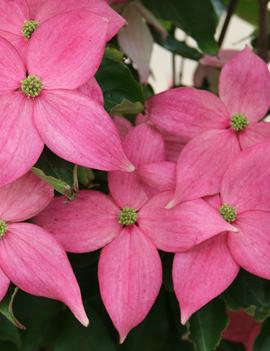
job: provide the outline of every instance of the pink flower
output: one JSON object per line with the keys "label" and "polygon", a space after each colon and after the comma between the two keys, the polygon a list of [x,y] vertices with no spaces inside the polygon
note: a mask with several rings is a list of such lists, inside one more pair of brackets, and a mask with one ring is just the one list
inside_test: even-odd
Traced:
{"label": "pink flower", "polygon": [[191,140],[182,151],[178,160],[177,171],[177,183],[175,196],[170,207],[181,201],[218,193],[222,177],[232,160],[244,149],[254,144],[269,140],[270,134],[270,123],[259,122],[264,116],[269,108],[270,102],[270,78],[267,65],[248,48],[246,48],[225,65],[222,69],[219,86],[220,99],[211,93],[190,88],[181,88],[173,89],[150,98],[148,105],[148,111],[150,120],[159,127],[168,132],[178,136],[182,140],[187,139]]}
{"label": "pink flower", "polygon": [[[127,156],[136,168],[135,172],[121,176],[121,180],[124,177],[130,181],[133,177],[137,185],[141,187],[141,191],[144,192],[146,197],[148,197],[163,191],[173,190],[175,188],[176,172],[176,168],[175,163],[166,161],[165,154],[165,145],[161,134],[156,129],[149,124],[142,124],[134,127],[126,119],[119,117],[114,117],[114,121],[121,136],[123,143],[123,147]],[[114,171],[109,174],[111,181],[118,182],[119,176],[122,172],[120,171]]]}
{"label": "pink flower", "polygon": [[158,127],[150,121],[148,116],[146,115],[139,114],[136,119],[136,124],[138,125],[143,123],[147,123],[149,125],[153,128],[156,128],[162,136],[164,141],[165,151],[165,156],[166,160],[172,162],[176,162],[178,158],[181,151],[187,142],[187,140],[179,138],[180,137],[168,132],[167,132],[161,128]]}
{"label": "pink flower", "polygon": [[[35,218],[35,222],[47,229],[63,246],[65,250],[72,252],[88,252],[103,248],[100,256],[98,274],[101,296],[114,325],[120,334],[120,341],[123,342],[130,330],[136,326],[146,317],[158,294],[162,280],[161,264],[157,249],[172,252],[185,250],[225,230],[235,230],[211,206],[201,199],[184,203],[171,210],[165,210],[164,205],[172,195],[171,192],[152,198],[149,202],[136,177],[127,177],[127,173],[119,172],[116,177],[109,174],[110,197],[97,191],[80,191],[77,197],[74,201],[67,203],[64,197],[56,197],[46,209]],[[205,221],[205,218],[209,219],[209,226],[205,229],[201,220]],[[138,157],[143,154],[138,153]]]}
{"label": "pink flower", "polygon": [[243,311],[235,311],[237,312],[230,311],[229,314],[230,319],[230,323],[227,329],[223,333],[223,338],[231,341],[244,344],[246,347],[246,351],[253,351],[254,342],[259,334],[261,327],[261,323],[255,322],[257,321]]}
{"label": "pink flower", "polygon": [[216,92],[217,90],[218,80],[220,72],[220,69],[238,53],[239,53],[239,50],[229,49],[224,49],[219,52],[217,56],[204,55],[200,61],[194,73],[193,82],[194,80],[194,86],[199,88],[203,86],[205,79],[209,86],[211,91]]}
{"label": "pink flower", "polygon": [[[270,280],[270,252],[269,248],[270,244],[269,236],[270,226],[270,193],[269,189],[270,179],[270,143],[263,143],[249,148],[241,153],[239,157],[234,161],[225,174],[222,181],[220,195],[208,198],[209,203],[225,220],[233,225],[238,232],[220,232],[219,234],[186,252],[176,254],[173,266],[173,274],[174,288],[181,307],[181,319],[183,324],[196,311],[225,290],[232,282],[238,273],[240,267],[255,275]],[[209,225],[208,219],[201,217],[202,231],[208,229]],[[183,225],[187,225],[188,221],[184,219]]]}
{"label": "pink flower", "polygon": [[85,313],[81,297],[80,290],[65,252],[55,239],[47,232],[39,226],[32,224],[23,222],[43,210],[53,198],[53,189],[47,184],[31,173],[28,173],[17,181],[0,189],[0,284],[0,300],[6,294],[10,281],[23,290],[31,294],[55,299],[61,301],[66,304],[81,323],[86,326],[88,325],[88,319]]}
{"label": "pink flower", "polygon": [[202,59],[200,60],[200,64],[207,66],[215,67],[217,68],[221,68],[235,56],[240,51],[233,49],[223,49],[225,50],[220,50],[220,51],[217,56],[204,55]]}
{"label": "pink flower", "polygon": [[27,172],[39,158],[45,143],[50,149],[61,157],[77,164],[104,170],[133,170],[134,168],[127,159],[123,151],[120,139],[111,119],[100,105],[75,90],[92,78],[98,67],[104,51],[107,23],[88,11],[71,11],[68,13],[56,16],[42,24],[33,36],[28,48],[26,64],[24,64],[15,48],[7,41],[0,37],[0,122],[1,126],[0,155],[1,172],[0,177],[0,186],[16,179]]}
{"label": "pink flower", "polygon": [[61,14],[71,10],[88,10],[101,17],[96,17],[96,24],[100,21],[102,22],[102,17],[108,19],[108,26],[106,30],[106,40],[110,40],[119,30],[125,23],[124,19],[114,11],[110,7],[105,0],[50,0],[18,0],[14,1],[6,0],[0,0],[0,15],[1,19],[0,26],[0,35],[10,41],[18,50],[24,56],[32,35],[39,26],[47,20],[59,14]]}

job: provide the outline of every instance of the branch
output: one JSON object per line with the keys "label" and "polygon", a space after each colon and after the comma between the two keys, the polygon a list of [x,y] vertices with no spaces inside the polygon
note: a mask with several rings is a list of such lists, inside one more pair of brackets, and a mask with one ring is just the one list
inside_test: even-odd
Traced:
{"label": "branch", "polygon": [[267,32],[268,12],[267,8],[268,2],[268,0],[258,0],[259,2],[259,27],[258,48],[258,54],[263,60],[267,62],[268,60],[268,41]]}
{"label": "branch", "polygon": [[227,10],[227,14],[222,27],[221,32],[219,37],[218,42],[219,47],[221,47],[225,38],[226,33],[232,16],[236,8],[236,7],[238,0],[230,0]]}

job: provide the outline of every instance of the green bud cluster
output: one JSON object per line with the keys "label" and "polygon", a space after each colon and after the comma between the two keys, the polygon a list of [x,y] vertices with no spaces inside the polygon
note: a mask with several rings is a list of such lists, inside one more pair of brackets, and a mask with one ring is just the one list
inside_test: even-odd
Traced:
{"label": "green bud cluster", "polygon": [[123,207],[119,215],[119,223],[122,225],[126,226],[133,225],[136,223],[137,219],[137,214],[136,210],[132,209],[133,208]]}
{"label": "green bud cluster", "polygon": [[28,20],[27,22],[26,20],[22,29],[22,33],[23,35],[26,39],[30,39],[32,35],[39,25],[37,21],[33,20]]}
{"label": "green bud cluster", "polygon": [[235,209],[231,206],[227,204],[223,204],[219,209],[219,211],[222,216],[227,222],[231,223],[235,221],[237,217],[237,213]]}

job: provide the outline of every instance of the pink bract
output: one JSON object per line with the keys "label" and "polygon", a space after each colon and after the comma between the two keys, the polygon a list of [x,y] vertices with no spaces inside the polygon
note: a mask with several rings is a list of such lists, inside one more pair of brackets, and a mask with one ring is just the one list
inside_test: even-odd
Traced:
{"label": "pink bract", "polygon": [[24,58],[31,38],[25,38],[22,32],[24,26],[27,21],[36,21],[39,26],[47,20],[57,15],[65,13],[74,10],[87,10],[98,16],[97,19],[97,23],[105,18],[108,22],[108,26],[106,30],[106,40],[110,40],[120,29],[125,24],[125,20],[107,4],[106,0],[64,0],[66,1],[58,0],[20,0],[16,1],[0,0],[0,15],[1,19],[0,28],[0,35],[8,40],[16,47]]}
{"label": "pink bract", "polygon": [[191,88],[176,88],[150,98],[148,102],[148,112],[150,120],[160,128],[176,136],[181,140],[191,140],[182,151],[178,159],[177,172],[177,184],[174,199],[168,206],[173,206],[179,202],[218,193],[222,177],[231,162],[243,149],[270,139],[270,124],[265,122],[259,122],[265,115],[270,105],[270,78],[268,69],[266,64],[247,47],[224,65],[221,74],[219,88],[220,99],[211,93]]}
{"label": "pink bract", "polygon": [[[171,191],[155,196],[150,201],[138,183],[138,179],[132,174],[119,172],[116,177],[109,176],[110,197],[96,191],[81,190],[75,200],[69,203],[62,197],[55,198],[47,208],[35,218],[35,222],[47,229],[61,244],[65,250],[72,252],[89,252],[104,247],[101,252],[98,272],[101,296],[114,325],[119,333],[121,342],[123,342],[129,331],[137,325],[146,317],[158,294],[162,280],[162,271],[161,264],[157,249],[172,252],[185,250],[223,231],[235,229],[219,216],[213,208],[201,199],[180,204],[176,209],[169,210],[165,209],[165,204],[172,195]],[[209,218],[209,225],[207,229],[200,230],[204,227],[201,218]],[[184,220],[188,221],[183,225]]]}
{"label": "pink bract", "polygon": [[175,135],[164,130],[160,128],[159,128],[150,121],[148,116],[147,115],[139,114],[136,118],[136,125],[137,125],[145,123],[149,125],[153,128],[156,128],[162,136],[164,141],[165,153],[165,155],[166,161],[173,162],[175,163],[177,160],[181,151],[187,142],[187,139],[182,139]]}
{"label": "pink bract", "polygon": [[[97,69],[103,54],[106,40],[107,21],[88,11],[71,11],[65,14],[58,15],[44,22],[33,35],[28,48],[26,65],[21,59],[18,53],[12,45],[4,39],[0,37],[0,118],[2,130],[0,160],[2,171],[0,177],[0,185],[6,184],[16,179],[24,174],[32,167],[39,157],[45,143],[50,149],[61,157],[74,163],[85,166],[105,170],[120,170],[132,171],[134,168],[128,160],[124,153],[119,136],[111,119],[101,105],[101,94],[94,87],[94,96],[90,100],[89,91],[82,91],[82,85],[88,82],[93,76]],[[42,86],[36,96],[26,94],[21,85],[30,76],[39,81]],[[76,89],[80,88],[83,94]],[[71,21],[74,25],[70,26]]]}
{"label": "pink bract", "polygon": [[[231,165],[225,174],[222,180],[220,195],[208,198],[207,201],[218,214],[223,205],[229,206],[231,216],[226,219],[236,229],[234,233],[230,230],[226,233],[222,232],[208,240],[186,252],[176,254],[173,266],[173,278],[175,291],[180,304],[181,312],[181,317],[183,324],[196,311],[225,290],[235,278],[240,267],[255,275],[270,280],[270,271],[268,263],[270,259],[269,248],[270,213],[270,193],[268,185],[270,181],[270,143],[262,143],[244,150]],[[202,230],[208,230],[210,223],[205,216],[202,220]]]}
{"label": "pink bract", "polygon": [[47,206],[53,197],[53,189],[46,183],[41,180],[32,173],[28,173],[15,182],[0,188],[0,260],[0,298],[3,298],[8,288],[10,281],[16,285],[21,289],[31,294],[55,299],[61,301],[66,304],[81,323],[86,326],[88,325],[88,320],[83,307],[80,290],[67,257],[63,249],[59,244],[47,231],[36,225],[22,222],[37,214]]}
{"label": "pink bract", "polygon": [[[165,146],[163,138],[159,131],[154,127],[148,124],[143,124],[133,127],[126,119],[119,117],[115,117],[114,120],[118,130],[122,138],[124,150],[128,158],[134,165],[136,169],[132,174],[126,175],[126,179],[131,177],[136,178],[137,185],[141,187],[141,191],[145,193],[146,196],[150,196],[165,191],[172,190],[175,188],[176,170],[175,163],[166,161],[165,152]],[[119,172],[118,170],[109,174],[111,181],[117,181]]]}
{"label": "pink bract", "polygon": [[227,329],[223,333],[223,338],[231,341],[244,344],[246,347],[246,351],[253,351],[254,343],[256,339],[260,332],[261,327],[261,323],[259,323],[249,315],[243,311],[230,311],[229,314],[230,323]]}

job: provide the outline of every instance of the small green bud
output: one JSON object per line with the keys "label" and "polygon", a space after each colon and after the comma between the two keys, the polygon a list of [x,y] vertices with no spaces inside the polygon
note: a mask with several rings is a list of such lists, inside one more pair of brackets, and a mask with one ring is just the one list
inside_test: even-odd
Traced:
{"label": "small green bud", "polygon": [[246,128],[249,123],[249,122],[245,115],[241,114],[236,114],[232,116],[231,121],[231,128],[235,130],[237,132],[239,132]]}
{"label": "small green bud", "polygon": [[39,24],[37,21],[33,20],[29,20],[24,22],[24,27],[23,25],[22,32],[23,36],[27,39],[30,39],[32,35],[37,28]]}
{"label": "small green bud", "polygon": [[133,208],[123,207],[119,215],[119,223],[124,226],[133,225],[136,223],[137,219],[137,214],[136,210],[132,209]]}
{"label": "small green bud", "polygon": [[222,216],[227,222],[231,223],[235,221],[237,217],[237,213],[235,209],[231,206],[227,204],[223,204],[219,209],[219,211]]}
{"label": "small green bud", "polygon": [[21,83],[21,89],[24,94],[29,97],[37,97],[40,93],[42,90],[42,84],[41,80],[37,77],[33,75],[26,77]]}

